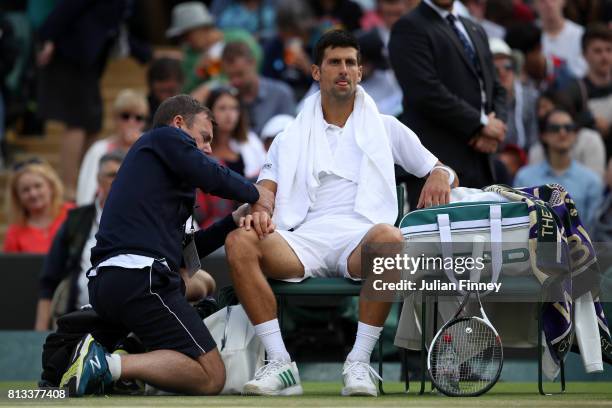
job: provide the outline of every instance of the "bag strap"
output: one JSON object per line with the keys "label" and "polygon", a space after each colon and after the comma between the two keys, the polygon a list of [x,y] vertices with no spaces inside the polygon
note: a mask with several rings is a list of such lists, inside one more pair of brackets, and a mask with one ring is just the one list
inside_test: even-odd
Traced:
{"label": "bag strap", "polygon": [[502,213],[500,205],[490,205],[490,223],[491,249],[492,275],[491,282],[496,283],[498,282],[502,267]]}
{"label": "bag strap", "polygon": [[[502,264],[502,213],[500,205],[491,205],[489,208],[490,234],[491,240],[491,258],[492,270],[491,283],[497,283],[501,274]],[[453,257],[451,226],[450,220],[448,214],[437,214],[437,221],[440,239],[441,250],[443,258]],[[452,269],[444,267],[444,271],[449,281],[457,285],[458,282]],[[483,296],[489,294],[492,290],[483,293]],[[443,266],[447,263],[443,261]]]}
{"label": "bag strap", "polygon": [[[438,214],[437,217],[438,228],[440,237],[441,250],[443,259],[453,258],[452,239],[449,215],[447,214]],[[446,262],[443,262],[444,271],[446,275],[450,282],[454,283],[458,288],[458,282],[452,269],[446,267]]]}

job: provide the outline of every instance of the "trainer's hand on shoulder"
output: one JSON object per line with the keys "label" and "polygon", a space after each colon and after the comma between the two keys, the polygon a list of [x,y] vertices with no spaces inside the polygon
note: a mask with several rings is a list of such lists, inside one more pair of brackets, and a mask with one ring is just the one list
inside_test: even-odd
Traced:
{"label": "trainer's hand on shoulder", "polygon": [[428,177],[422,190],[418,201],[417,208],[422,208],[440,205],[448,204],[450,200],[450,194],[449,175],[445,170],[439,169],[434,169]]}

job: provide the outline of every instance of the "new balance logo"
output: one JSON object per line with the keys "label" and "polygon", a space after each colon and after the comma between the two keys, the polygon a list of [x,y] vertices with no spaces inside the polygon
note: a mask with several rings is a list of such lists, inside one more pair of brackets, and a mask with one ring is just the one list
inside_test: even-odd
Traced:
{"label": "new balance logo", "polygon": [[94,356],[93,359],[89,360],[92,370],[101,369],[101,364],[98,358],[98,356]]}
{"label": "new balance logo", "polygon": [[284,386],[287,387],[292,386],[296,384],[296,381],[291,371],[287,370],[283,372],[278,374],[279,377]]}

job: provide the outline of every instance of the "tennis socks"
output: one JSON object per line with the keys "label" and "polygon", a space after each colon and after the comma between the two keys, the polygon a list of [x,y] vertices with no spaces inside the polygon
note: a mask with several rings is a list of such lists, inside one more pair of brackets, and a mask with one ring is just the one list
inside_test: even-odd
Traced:
{"label": "tennis socks", "polygon": [[111,354],[107,354],[106,359],[113,381],[119,380],[121,375],[121,359],[120,354],[116,353]]}
{"label": "tennis socks", "polygon": [[359,321],[355,344],[347,357],[347,361],[352,362],[364,362],[369,364],[370,360],[371,354],[382,331],[383,327],[377,327],[369,325]]}
{"label": "tennis socks", "polygon": [[287,362],[291,362],[291,358],[285,346],[280,329],[278,319],[274,319],[254,326],[255,333],[261,340],[264,345],[267,355],[267,360],[277,360]]}

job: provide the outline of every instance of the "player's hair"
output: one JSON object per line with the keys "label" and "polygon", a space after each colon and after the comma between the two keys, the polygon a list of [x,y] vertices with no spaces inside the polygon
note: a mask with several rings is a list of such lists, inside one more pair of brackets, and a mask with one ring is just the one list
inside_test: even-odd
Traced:
{"label": "player's hair", "polygon": [[353,48],[357,50],[357,58],[358,64],[361,64],[361,52],[359,44],[356,38],[348,31],[336,29],[327,32],[321,36],[314,49],[314,57],[313,59],[316,65],[320,66],[323,60],[326,48],[335,48],[339,47],[346,48]]}

